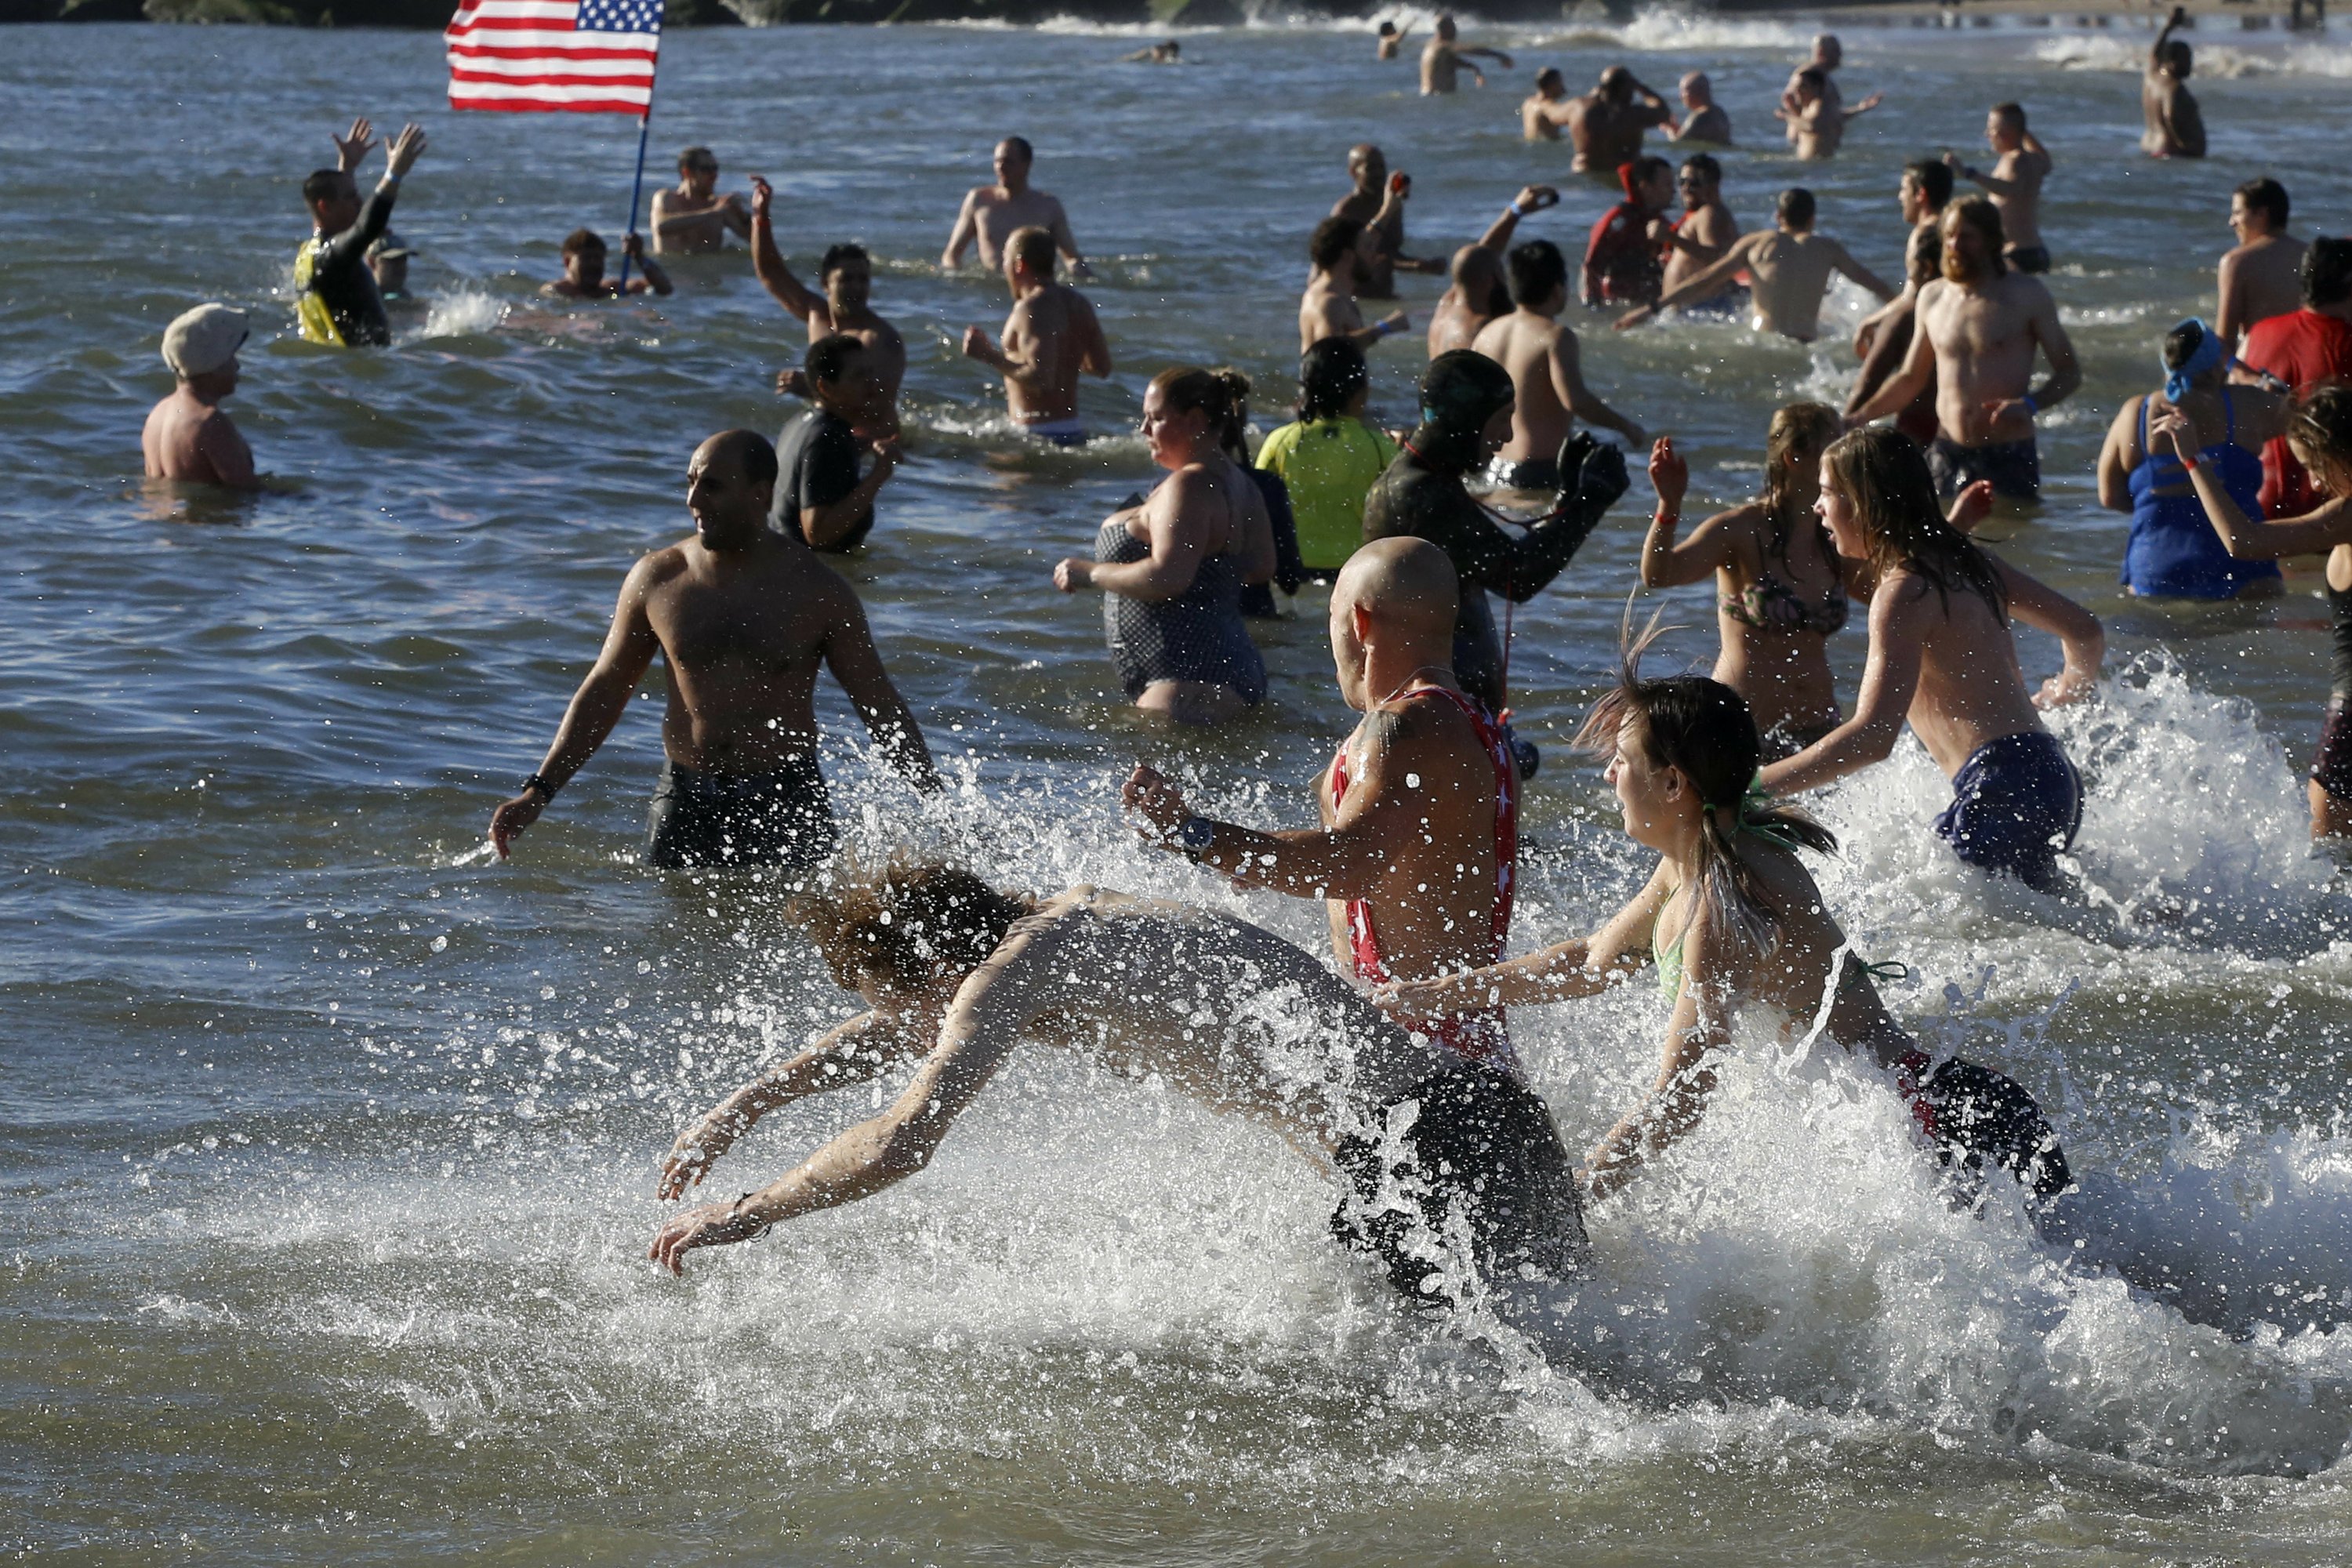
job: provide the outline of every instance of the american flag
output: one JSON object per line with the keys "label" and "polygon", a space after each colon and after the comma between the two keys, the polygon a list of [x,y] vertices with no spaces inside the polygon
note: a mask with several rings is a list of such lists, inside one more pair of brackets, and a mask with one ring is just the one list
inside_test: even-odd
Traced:
{"label": "american flag", "polygon": [[450,72],[450,104],[457,110],[644,113],[649,112],[665,0],[463,0],[445,32]]}

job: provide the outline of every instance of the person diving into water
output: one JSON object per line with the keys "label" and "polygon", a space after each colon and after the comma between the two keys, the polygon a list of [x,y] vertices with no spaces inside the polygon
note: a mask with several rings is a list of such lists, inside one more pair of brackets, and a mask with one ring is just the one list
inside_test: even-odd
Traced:
{"label": "person diving into water", "polygon": [[893,866],[793,905],[836,981],[864,995],[870,1008],[741,1086],[680,1134],[661,1170],[659,1195],[679,1198],[765,1114],[805,1097],[870,1080],[904,1061],[919,1065],[888,1108],[843,1132],[775,1181],[736,1200],[688,1208],[660,1227],[647,1256],[677,1274],[690,1250],[754,1239],[774,1225],[872,1195],[921,1171],[1021,1042],[1069,1050],[1272,1130],[1337,1178],[1345,1194],[1330,1225],[1343,1243],[1378,1257],[1396,1289],[1413,1300],[1448,1300],[1445,1237],[1465,1226],[1480,1279],[1575,1278],[1589,1254],[1570,1163],[1545,1102],[1500,1071],[1406,1032],[1306,951],[1234,917],[1087,886],[1040,899],[999,890],[963,870],[933,863]]}

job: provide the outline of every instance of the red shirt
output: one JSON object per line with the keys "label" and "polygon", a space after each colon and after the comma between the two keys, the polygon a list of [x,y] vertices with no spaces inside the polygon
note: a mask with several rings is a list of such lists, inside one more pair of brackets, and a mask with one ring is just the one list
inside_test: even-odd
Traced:
{"label": "red shirt", "polygon": [[1664,264],[1661,247],[1646,237],[1651,214],[1629,199],[1614,205],[1592,226],[1582,267],[1582,292],[1585,304],[1654,304],[1662,291]]}
{"label": "red shirt", "polygon": [[[2298,396],[2324,382],[2352,376],[2352,322],[2306,308],[2256,322],[2249,331],[2239,356],[2245,364],[2288,384]],[[2262,456],[2265,477],[2259,496],[2266,517],[2299,517],[2315,509],[2321,500],[2283,437],[2268,441]]]}

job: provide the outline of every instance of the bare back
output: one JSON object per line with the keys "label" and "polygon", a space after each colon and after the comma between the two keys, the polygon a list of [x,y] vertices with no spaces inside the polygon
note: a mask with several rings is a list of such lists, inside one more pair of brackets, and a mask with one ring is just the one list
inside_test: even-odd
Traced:
{"label": "bare back", "polygon": [[1302,297],[1298,316],[1299,351],[1302,354],[1315,342],[1328,336],[1346,336],[1363,330],[1365,324],[1356,295],[1336,286],[1332,275],[1318,271],[1312,277]]}
{"label": "bare back", "polygon": [[1507,462],[1552,458],[1571,429],[1572,417],[1559,388],[1563,374],[1563,355],[1575,353],[1576,334],[1555,320],[1521,308],[1492,321],[1480,330],[1474,343],[1475,350],[1504,366],[1511,376],[1517,398],[1510,438],[1498,456]]}
{"label": "bare back", "polygon": [[2301,271],[2307,247],[2305,241],[2284,235],[2264,235],[2233,248],[2223,257],[2219,272],[2219,308],[2216,325],[2222,336],[2233,343],[2242,340],[2249,327],[2272,317],[2292,313],[2302,307]]}
{"label": "bare back", "polygon": [[1645,130],[1664,121],[1666,111],[1638,101],[1616,105],[1596,91],[1570,100],[1566,123],[1576,150],[1572,167],[1579,173],[1612,174],[1619,166],[1641,157]]}
{"label": "bare back", "polygon": [[1905,567],[1889,574],[1874,594],[1872,611],[1873,663],[1876,663],[1889,610],[1913,612],[1903,618],[1918,630],[1918,676],[1906,716],[1909,725],[1947,777],[1956,774],[1970,755],[1990,741],[2044,730],[2019,666],[2012,632],[1981,595],[1955,585],[1946,597],[1916,572]]}
{"label": "bare back", "polygon": [[215,406],[199,402],[183,387],[156,404],[142,429],[142,454],[146,477],[242,489],[253,484],[251,451],[227,415]]}
{"label": "bare back", "polygon": [[1091,306],[1075,288],[1050,282],[1017,301],[1007,318],[1003,331],[1005,353],[1038,368],[1034,385],[1008,375],[1005,382],[1009,409],[1015,418],[1029,422],[1072,418],[1077,414],[1077,386],[1089,346],[1099,333]]}

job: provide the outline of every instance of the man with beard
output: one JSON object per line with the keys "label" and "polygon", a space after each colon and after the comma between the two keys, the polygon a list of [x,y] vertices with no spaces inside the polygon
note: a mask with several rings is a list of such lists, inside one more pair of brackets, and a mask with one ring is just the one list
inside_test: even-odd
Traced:
{"label": "man with beard", "polygon": [[1454,350],[1469,348],[1486,323],[1510,311],[1511,301],[1502,258],[1521,217],[1558,204],[1558,191],[1549,185],[1525,186],[1477,243],[1457,249],[1451,261],[1451,285],[1435,307],[1427,335],[1429,358]]}
{"label": "man with beard", "polygon": [[[1948,500],[1976,479],[1989,480],[1997,495],[2032,501],[2040,489],[2034,416],[2074,392],[2082,383],[2079,365],[2049,290],[2039,279],[2008,268],[2003,262],[2004,237],[1998,211],[1983,196],[1969,196],[1948,205],[1942,221],[1942,278],[1920,289],[1914,341],[1902,368],[1850,416],[1857,424],[1900,412],[1935,378],[1939,431],[1928,455],[1940,494]],[[2031,384],[2037,350],[2048,358],[2052,376],[2038,387]]]}
{"label": "man with beard", "polygon": [[[1562,479],[1557,507],[1517,533],[1507,531],[1468,493],[1464,481],[1511,439],[1517,401],[1510,373],[1481,353],[1456,350],[1432,361],[1420,384],[1421,422],[1367,498],[1363,532],[1367,541],[1406,536],[1423,538],[1444,551],[1457,575],[1458,601],[1451,668],[1462,689],[1498,716],[1507,706],[1505,650],[1486,598],[1490,589],[1518,604],[1533,598],[1559,574],[1628,484],[1622,453],[1581,433],[1570,438],[1556,463]],[[1523,771],[1532,771],[1533,746],[1516,742]]]}
{"label": "man with beard", "polygon": [[[1660,240],[1667,248],[1661,287],[1669,292],[1722,258],[1740,236],[1737,221],[1720,196],[1721,163],[1710,154],[1700,153],[1685,160],[1676,176],[1677,191],[1686,208],[1683,216],[1663,229]],[[1727,280],[1722,289],[1682,307],[1689,311],[1726,307],[1738,300],[1738,284]]]}
{"label": "man with beard", "polygon": [[[775,300],[805,326],[811,344],[840,332],[854,337],[866,346],[866,363],[877,381],[882,401],[880,415],[860,426],[859,435],[869,440],[898,433],[896,404],[908,360],[904,342],[895,326],[869,307],[872,262],[863,246],[839,243],[824,251],[818,268],[823,294],[807,289],[790,270],[773,237],[772,218],[772,190],[768,182],[755,174],[751,180],[752,261],[756,276]],[[796,367],[778,374],[778,392],[801,396],[813,395],[803,372]]]}

